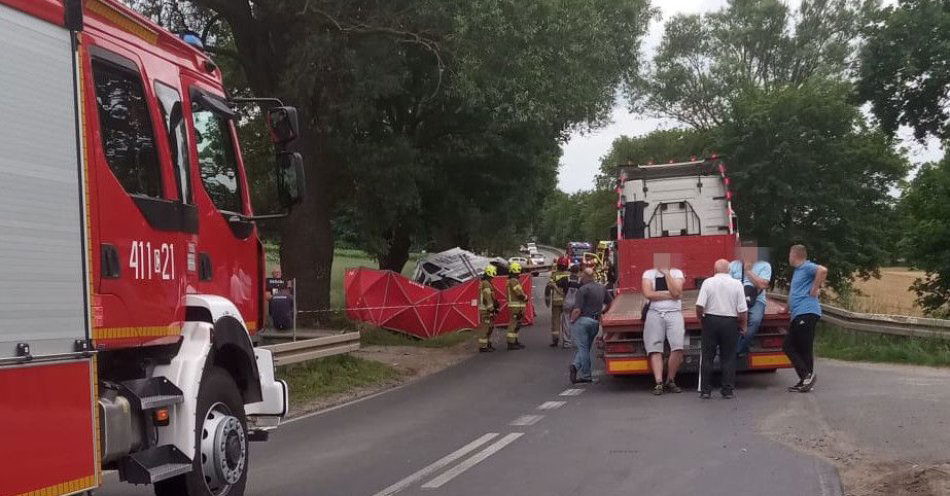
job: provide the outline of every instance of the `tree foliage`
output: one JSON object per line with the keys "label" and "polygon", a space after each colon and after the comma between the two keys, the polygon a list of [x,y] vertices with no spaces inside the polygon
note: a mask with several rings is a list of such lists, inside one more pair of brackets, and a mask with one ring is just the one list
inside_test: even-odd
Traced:
{"label": "tree foliage", "polygon": [[798,9],[792,10],[781,0],[732,0],[724,9],[704,15],[678,15],[666,23],[663,39],[648,73],[637,87],[641,92],[633,96],[632,102],[635,109],[669,116],[695,128],[710,129],[725,123],[732,102],[747,91],[759,89],[767,91],[788,86],[799,87],[812,78],[840,79],[845,75],[853,41],[869,9],[856,0],[803,0]]}
{"label": "tree foliage", "polygon": [[569,194],[559,191],[549,196],[540,212],[539,220],[536,228],[539,241],[549,245],[564,247],[570,241],[585,241],[595,243],[600,240],[610,240],[611,229],[616,225],[616,193],[612,190],[599,189],[590,191],[581,191],[573,194]]}
{"label": "tree foliage", "polygon": [[946,140],[950,139],[950,2],[943,0],[900,0],[896,6],[888,7],[879,12],[866,30],[867,42],[860,52],[859,81],[857,87],[860,99],[871,103],[872,110],[885,130],[893,134],[901,124],[911,126],[917,139],[922,139],[929,134]]}
{"label": "tree foliage", "polygon": [[918,304],[932,315],[943,317],[950,317],[950,201],[950,154],[938,163],[924,165],[909,186],[901,201],[902,211],[905,215],[904,237],[901,244],[904,256],[915,266],[927,272],[925,278],[917,280],[913,286],[918,296]]}
{"label": "tree foliage", "polygon": [[615,139],[608,154],[601,158],[600,173],[597,179],[598,188],[613,188],[616,184],[619,167],[625,165],[687,161],[695,157],[704,157],[716,152],[714,145],[714,134],[706,130],[677,128],[673,129],[654,131],[644,135],[633,137],[622,136]]}
{"label": "tree foliage", "polygon": [[893,208],[895,200],[889,193],[909,171],[906,159],[892,148],[885,134],[868,126],[860,111],[845,101],[850,88],[842,83],[808,83],[802,87],[749,93],[734,104],[728,123],[721,129],[721,141],[735,190],[734,205],[738,215],[740,231],[752,236],[762,245],[773,247],[773,264],[777,265],[777,274],[785,274],[787,248],[794,243],[806,244],[814,259],[829,266],[829,283],[838,290],[847,288],[853,275],[865,278],[875,274],[878,266],[889,259],[889,224],[896,222]]}

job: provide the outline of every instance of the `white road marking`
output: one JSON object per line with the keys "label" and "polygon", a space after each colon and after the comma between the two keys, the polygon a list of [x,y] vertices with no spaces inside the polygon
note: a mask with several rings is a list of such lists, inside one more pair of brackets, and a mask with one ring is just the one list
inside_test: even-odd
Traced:
{"label": "white road marking", "polygon": [[545,415],[522,415],[511,422],[509,425],[514,426],[528,426],[533,425],[542,419]]}
{"label": "white road marking", "polygon": [[581,394],[584,390],[585,389],[579,388],[572,388],[564,391],[559,394],[561,396],[577,396]]}
{"label": "white road marking", "polygon": [[567,401],[547,401],[538,406],[538,410],[552,410],[557,409],[565,405]]}
{"label": "white road marking", "polygon": [[471,457],[462,462],[421,486],[424,489],[435,489],[440,487],[497,452],[523,435],[523,433],[510,433]]}
{"label": "white road marking", "polygon": [[389,496],[395,494],[432,473],[446,466],[459,459],[498,436],[498,433],[487,433],[456,451],[446,456],[392,485],[378,492],[373,496]]}

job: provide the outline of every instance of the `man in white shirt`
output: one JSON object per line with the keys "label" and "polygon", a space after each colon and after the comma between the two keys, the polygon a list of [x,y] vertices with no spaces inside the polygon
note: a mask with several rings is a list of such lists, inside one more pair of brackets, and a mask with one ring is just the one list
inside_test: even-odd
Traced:
{"label": "man in white shirt", "polygon": [[715,275],[703,282],[696,303],[696,313],[702,323],[702,348],[700,372],[700,397],[708,400],[711,396],[711,379],[713,364],[718,349],[722,373],[721,392],[724,399],[733,398],[736,366],[736,350],[740,333],[744,335],[747,324],[748,308],[742,283],[730,276],[730,261],[721,258],[715,262]]}
{"label": "man in white shirt", "polygon": [[[644,296],[649,300],[649,307],[644,319],[643,340],[655,381],[653,394],[661,395],[666,391],[677,393],[682,392],[675,382],[676,373],[683,361],[683,352],[685,333],[685,326],[683,318],[681,297],[684,279],[682,271],[672,267],[671,255],[667,253],[655,253],[654,258],[654,268],[644,272],[641,285]],[[663,381],[663,363],[664,341],[668,341],[671,351],[667,367],[667,381]]]}

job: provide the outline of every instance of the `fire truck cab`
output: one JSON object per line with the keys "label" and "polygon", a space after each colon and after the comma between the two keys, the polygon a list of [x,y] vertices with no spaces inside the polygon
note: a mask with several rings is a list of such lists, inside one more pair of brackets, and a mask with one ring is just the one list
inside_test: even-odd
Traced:
{"label": "fire truck cab", "polygon": [[[157,495],[242,495],[247,475],[249,441],[264,440],[287,411],[288,391],[283,381],[275,380],[272,353],[252,345],[252,337],[262,325],[264,254],[254,221],[247,178],[235,126],[238,114],[224,89],[219,68],[197,44],[166,31],[115,0],[0,0],[0,168],[0,440],[0,496],[28,494],[58,495],[84,492],[100,485],[102,470],[115,469],[124,482],[154,485]],[[285,208],[302,197],[302,158],[285,148],[298,134],[295,109],[277,105],[265,109],[277,151],[275,176]]]}

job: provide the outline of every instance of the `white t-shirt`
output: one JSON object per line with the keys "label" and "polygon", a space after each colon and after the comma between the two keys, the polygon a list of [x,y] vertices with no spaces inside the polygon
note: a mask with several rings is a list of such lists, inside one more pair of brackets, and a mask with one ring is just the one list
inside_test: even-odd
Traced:
{"label": "white t-shirt", "polygon": [[[671,311],[682,310],[682,302],[679,298],[675,300],[671,300],[651,301],[650,308],[659,311]],[[650,281],[651,285],[651,289],[656,290],[656,278],[665,279],[665,276],[659,271],[655,269],[649,269],[643,273],[642,278]],[[671,268],[669,272],[672,278],[679,280],[685,279],[683,273],[679,269]]]}
{"label": "white t-shirt", "polygon": [[702,285],[695,305],[703,307],[705,314],[726,317],[737,317],[739,313],[748,311],[743,285],[740,281],[735,279],[728,273],[718,273],[713,277],[705,280]]}

